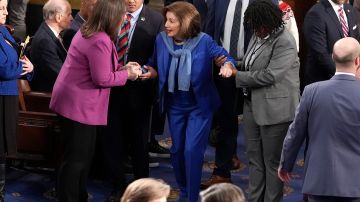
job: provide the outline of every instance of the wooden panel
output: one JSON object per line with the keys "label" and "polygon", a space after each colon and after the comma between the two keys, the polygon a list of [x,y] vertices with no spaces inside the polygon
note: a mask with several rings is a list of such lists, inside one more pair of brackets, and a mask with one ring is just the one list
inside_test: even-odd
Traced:
{"label": "wooden panel", "polygon": [[[80,0],[68,0],[70,3],[72,7],[72,9],[80,9]],[[48,1],[46,0],[30,0],[29,4],[30,2],[30,4],[43,5]]]}
{"label": "wooden panel", "polygon": [[57,165],[61,157],[61,151],[63,142],[60,133],[56,114],[48,113],[29,112],[19,111],[19,117],[17,131],[17,154],[16,158],[20,159],[29,160],[39,160],[44,161],[46,165],[50,165],[53,167]]}

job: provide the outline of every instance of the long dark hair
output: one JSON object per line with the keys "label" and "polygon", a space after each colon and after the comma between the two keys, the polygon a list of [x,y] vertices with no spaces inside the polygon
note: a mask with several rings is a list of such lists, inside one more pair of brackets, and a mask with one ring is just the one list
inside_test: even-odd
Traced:
{"label": "long dark hair", "polygon": [[125,11],[126,13],[126,8],[124,0],[98,0],[94,7],[92,13],[84,24],[81,28],[81,32],[84,37],[87,38],[91,36],[97,32],[106,32],[113,40],[116,36],[119,28],[124,19]]}

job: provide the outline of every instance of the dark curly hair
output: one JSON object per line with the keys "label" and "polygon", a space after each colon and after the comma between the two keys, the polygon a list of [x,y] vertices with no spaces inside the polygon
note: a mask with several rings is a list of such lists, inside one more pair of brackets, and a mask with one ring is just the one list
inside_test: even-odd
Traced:
{"label": "dark curly hair", "polygon": [[271,32],[273,32],[283,27],[284,23],[282,19],[283,15],[283,14],[279,7],[273,3],[269,0],[257,0],[255,1],[249,5],[245,12],[244,16],[244,20],[245,26],[250,26],[250,28],[256,32],[257,31],[261,30],[261,28],[265,28],[269,30]]}

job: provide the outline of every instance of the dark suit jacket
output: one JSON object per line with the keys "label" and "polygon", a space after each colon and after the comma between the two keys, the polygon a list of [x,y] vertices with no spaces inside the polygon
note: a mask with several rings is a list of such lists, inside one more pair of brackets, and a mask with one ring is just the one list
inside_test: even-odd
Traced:
{"label": "dark suit jacket", "polygon": [[[305,17],[304,24],[304,35],[308,49],[308,53],[305,69],[305,84],[313,83],[317,81],[328,80],[335,74],[335,65],[332,59],[333,46],[336,41],[344,37],[340,23],[340,22],[334,10],[328,0],[321,0],[320,3],[315,4],[308,12]],[[357,27],[356,12],[350,4],[344,4],[344,10],[347,16],[349,31],[349,36],[359,39],[359,33]]]}
{"label": "dark suit jacket", "polygon": [[[204,32],[208,34],[213,37],[216,42],[220,45],[221,45],[220,39],[224,36],[225,21],[229,4],[230,0],[207,0],[208,11],[207,14],[207,19]],[[252,33],[251,29],[247,26],[244,27],[245,30],[244,49],[245,52],[246,50],[249,42],[252,35]],[[249,4],[254,1],[255,0],[249,0]]]}
{"label": "dark suit jacket", "polygon": [[[139,16],[131,41],[130,48],[129,46],[127,61],[133,61],[137,62],[141,65],[145,65],[153,53],[155,41],[157,34],[163,30],[163,26],[164,22],[161,14],[155,11],[144,5],[144,6]],[[129,104],[130,102],[134,108],[145,107],[149,107],[153,102],[155,94],[156,96],[155,85],[155,81],[152,79],[145,81],[127,81],[126,85],[122,87],[117,87],[113,88],[113,92],[118,90],[122,91],[119,95],[129,100]]]}
{"label": "dark suit jacket", "polygon": [[33,37],[31,46],[30,55],[31,60],[34,66],[34,77],[31,83],[31,89],[38,91],[44,91],[51,92],[56,79],[59,72],[66,57],[66,50],[45,22],[43,22],[40,26],[37,31]]}
{"label": "dark suit jacket", "polygon": [[308,137],[308,149],[306,155],[303,192],[313,195],[328,196],[351,197],[360,197],[360,174],[359,176],[360,157],[360,82],[356,81],[354,76],[348,75],[335,75],[329,80],[315,83],[305,87],[300,103],[297,109],[295,118],[289,129],[283,145],[282,155],[280,163],[281,169],[291,172],[299,150],[305,138]]}

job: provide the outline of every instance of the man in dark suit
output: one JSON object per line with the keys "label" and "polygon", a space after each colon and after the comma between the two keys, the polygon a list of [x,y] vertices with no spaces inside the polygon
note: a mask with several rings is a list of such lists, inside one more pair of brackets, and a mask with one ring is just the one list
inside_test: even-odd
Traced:
{"label": "man in dark suit", "polygon": [[[359,35],[356,18],[356,12],[351,5],[345,3],[345,0],[320,0],[320,2],[314,5],[308,12],[305,17],[304,24],[304,35],[308,49],[305,70],[305,85],[315,82],[330,79],[333,75],[335,71],[335,65],[331,58],[331,55],[333,51],[333,46],[336,41],[347,36],[353,37],[359,40]],[[341,19],[345,21],[343,24],[340,23]],[[339,12],[343,13],[343,19],[339,13]],[[342,11],[339,11],[340,7]]]}
{"label": "man in dark suit", "polygon": [[360,173],[358,168],[360,160],[360,92],[360,82],[356,81],[355,74],[359,68],[360,62],[360,44],[353,38],[349,37],[340,40],[335,43],[333,50],[333,57],[336,67],[336,73],[330,80],[319,82],[306,86],[305,88],[293,122],[290,126],[283,144],[282,155],[278,171],[278,175],[282,181],[287,182],[291,179],[290,173],[296,160],[297,154],[305,138],[308,137],[308,148],[306,156],[304,181],[302,191],[309,194],[309,202],[333,202],[337,201],[346,202],[360,202]]}
{"label": "man in dark suit", "polygon": [[[232,161],[234,154],[236,157],[237,129],[238,129],[237,114],[242,113],[235,109],[240,107],[242,112],[242,99],[236,88],[234,79],[223,78],[214,72],[214,79],[222,101],[220,108],[215,115],[214,121],[214,125],[218,125],[219,133],[217,136],[215,162],[216,166],[213,171],[213,175],[207,180],[201,183],[201,188],[206,188],[216,183],[227,182],[231,181],[230,169],[232,168]],[[237,60],[237,66],[239,67],[244,55],[252,33],[250,29],[243,26],[243,16],[247,6],[254,0],[239,0],[241,4],[241,8],[236,8],[237,0],[207,0],[208,12],[205,32],[212,36],[217,43],[225,48],[229,52],[231,56]],[[236,51],[230,51],[231,42],[236,44]],[[235,20],[237,12],[240,14],[240,20]],[[236,42],[231,41],[233,34],[236,35]],[[234,25],[234,21],[238,23],[239,27],[236,29]],[[213,69],[218,72],[218,67]],[[236,30],[234,33],[231,30]],[[241,10],[238,12],[237,9]]]}
{"label": "man in dark suit", "polygon": [[55,81],[62,65],[65,60],[67,52],[59,36],[60,32],[69,27],[72,20],[71,7],[68,1],[64,0],[50,0],[43,6],[43,12],[44,22],[42,23],[33,37],[30,53],[30,58],[34,65],[34,77],[31,83],[31,87],[33,90],[51,92]]}
{"label": "man in dark suit", "polygon": [[[127,185],[125,176],[123,163],[129,154],[131,156],[134,178],[137,179],[149,176],[148,140],[149,136],[151,107],[154,102],[156,91],[156,82],[153,78],[157,75],[153,68],[149,68],[147,73],[143,74],[137,81],[128,81],[125,86],[112,88],[110,98],[108,117],[108,124],[104,131],[104,146],[105,160],[109,169],[109,174],[112,178],[113,188],[109,201],[119,201],[121,196]],[[153,53],[155,40],[158,33],[163,30],[163,19],[162,15],[143,4],[143,0],[125,0],[127,7],[127,15],[130,20],[130,27],[128,31],[128,41],[127,50],[124,58],[128,61],[134,61],[144,66]],[[118,47],[122,44],[116,43]],[[122,58],[121,54],[118,59]]]}

